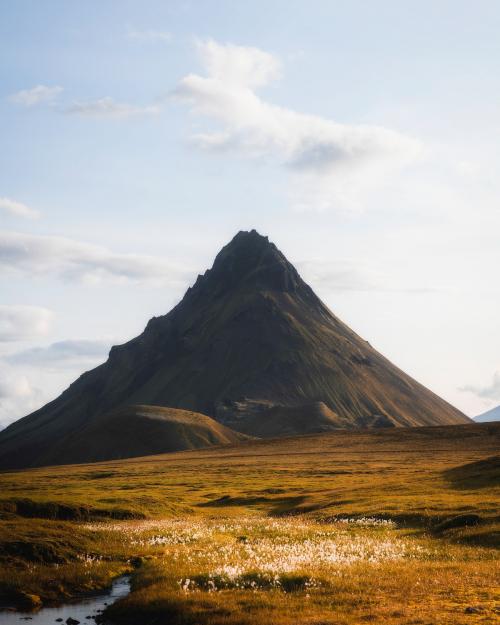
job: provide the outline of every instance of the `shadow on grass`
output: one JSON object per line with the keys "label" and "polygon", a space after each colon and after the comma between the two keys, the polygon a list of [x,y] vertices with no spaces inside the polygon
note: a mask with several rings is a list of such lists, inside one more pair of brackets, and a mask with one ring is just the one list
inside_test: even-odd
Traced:
{"label": "shadow on grass", "polygon": [[492,456],[482,460],[469,463],[444,471],[443,475],[452,487],[459,490],[471,490],[487,488],[500,485],[500,456]]}
{"label": "shadow on grass", "polygon": [[136,511],[120,508],[98,508],[68,504],[58,503],[49,501],[41,502],[25,498],[21,499],[12,499],[0,501],[0,518],[11,518],[16,516],[26,518],[35,518],[51,520],[78,521],[86,521],[104,519],[126,520],[129,519],[144,519],[145,515]]}
{"label": "shadow on grass", "polygon": [[202,508],[213,507],[217,508],[251,506],[263,506],[269,508],[269,515],[280,515],[292,511],[306,500],[306,496],[288,496],[280,497],[252,496],[247,497],[243,496],[233,497],[229,495],[225,495],[205,502],[199,503],[198,507]]}

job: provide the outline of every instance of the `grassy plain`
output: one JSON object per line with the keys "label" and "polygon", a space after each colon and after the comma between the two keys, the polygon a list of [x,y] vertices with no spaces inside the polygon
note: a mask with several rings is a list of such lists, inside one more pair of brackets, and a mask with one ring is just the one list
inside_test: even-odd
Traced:
{"label": "grassy plain", "polygon": [[132,593],[109,610],[117,621],[200,625],[277,624],[430,623],[434,624],[493,623],[500,621],[499,555],[500,537],[500,424],[331,433],[297,438],[251,442],[237,446],[111,462],[0,473],[0,590],[4,602],[32,604],[59,599],[105,586],[114,575],[133,568]]}

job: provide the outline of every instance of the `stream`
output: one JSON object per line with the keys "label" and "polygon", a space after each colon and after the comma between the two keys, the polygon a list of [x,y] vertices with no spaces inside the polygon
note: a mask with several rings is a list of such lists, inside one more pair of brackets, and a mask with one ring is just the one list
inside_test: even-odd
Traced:
{"label": "stream", "polygon": [[128,576],[123,576],[116,579],[109,590],[100,594],[87,597],[81,600],[55,607],[44,607],[35,612],[5,611],[0,611],[0,625],[58,625],[65,625],[68,617],[78,621],[83,625],[95,625],[94,619],[89,617],[94,617],[118,599],[127,595],[130,590],[130,584]]}

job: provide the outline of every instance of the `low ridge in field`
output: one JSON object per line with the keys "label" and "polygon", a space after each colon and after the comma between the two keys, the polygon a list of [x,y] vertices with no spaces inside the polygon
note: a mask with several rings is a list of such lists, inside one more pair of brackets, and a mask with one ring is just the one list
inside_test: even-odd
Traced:
{"label": "low ridge in field", "polygon": [[344,427],[349,427],[349,421],[340,417],[335,413],[323,402],[314,402],[309,404],[296,406],[275,406],[271,404],[267,409],[262,409],[241,420],[238,425],[240,430],[244,432],[249,432],[260,438],[268,438],[325,432]]}
{"label": "low ridge in field", "polygon": [[[55,440],[53,444],[37,455],[34,465],[41,464],[47,465],[92,462],[164,453],[237,443],[250,438],[224,426],[206,415],[185,410],[146,405],[135,405],[112,411],[98,418],[93,419],[80,430],[65,437]],[[24,466],[31,466],[28,458]]]}
{"label": "low ridge in field", "polygon": [[[468,417],[397,368],[337,318],[315,294],[281,252],[265,237],[254,231],[238,233],[218,254],[211,269],[200,275],[179,304],[166,315],[151,319],[141,335],[123,345],[112,348],[106,363],[84,374],[55,400],[0,432],[0,468],[43,465],[49,453],[52,462],[58,462],[59,441],[84,430],[91,423],[118,408],[135,404],[151,404],[201,412],[236,430],[258,436],[277,436],[335,429],[374,426],[417,426],[468,423]],[[119,453],[145,453],[145,447],[135,450],[131,439],[129,447]],[[112,441],[113,454],[118,454],[117,442]],[[86,459],[94,458],[90,445]]]}

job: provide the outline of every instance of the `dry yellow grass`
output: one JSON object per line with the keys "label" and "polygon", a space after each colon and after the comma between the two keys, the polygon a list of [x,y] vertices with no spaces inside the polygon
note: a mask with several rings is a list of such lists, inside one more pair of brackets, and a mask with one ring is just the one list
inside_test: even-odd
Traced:
{"label": "dry yellow grass", "polygon": [[351,625],[367,622],[382,624],[462,625],[468,623],[494,624],[500,621],[498,577],[498,563],[412,563],[352,566],[332,583],[321,588],[304,592],[229,590],[213,593],[200,591],[187,594],[169,588],[164,584],[153,584],[134,592],[110,610],[110,616],[124,623],[155,623],[213,625],[231,624],[238,625],[254,625],[258,623],[269,623],[287,625],[298,624]]}
{"label": "dry yellow grass", "polygon": [[[45,600],[58,594],[46,580],[57,578],[67,594],[78,592],[78,575],[88,586],[104,584],[111,571],[125,570],[129,558],[141,558],[142,565],[133,574],[133,593],[113,608],[114,618],[136,622],[205,625],[328,623],[417,623],[428,624],[494,623],[499,620],[498,545],[500,513],[499,424],[488,425],[350,432],[248,443],[239,446],[95,464],[58,467],[0,474],[3,516],[0,525],[0,558],[9,565],[9,574],[0,575],[4,596],[23,583]],[[14,542],[52,545],[67,561],[57,569],[40,557],[36,573],[30,577],[27,556],[10,548]],[[341,523],[338,519],[373,517],[376,524]],[[22,519],[20,515],[64,517],[74,520]],[[213,530],[214,525],[227,525],[227,531]],[[82,552],[90,557],[90,564],[80,559]],[[53,543],[58,531],[65,540]],[[145,520],[122,520],[134,516]]]}
{"label": "dry yellow grass", "polygon": [[396,529],[393,524],[373,519],[354,520],[334,523],[315,522],[306,517],[288,517],[276,520],[260,516],[247,517],[186,519],[148,523],[118,523],[109,528],[139,548],[156,549],[134,576],[134,593],[109,610],[110,617],[128,623],[160,622],[207,625],[273,623],[288,625],[299,623],[340,623],[351,624],[367,621],[379,623],[465,623],[479,615],[482,623],[494,623],[500,616],[497,554],[494,550],[453,545],[434,538]]}

